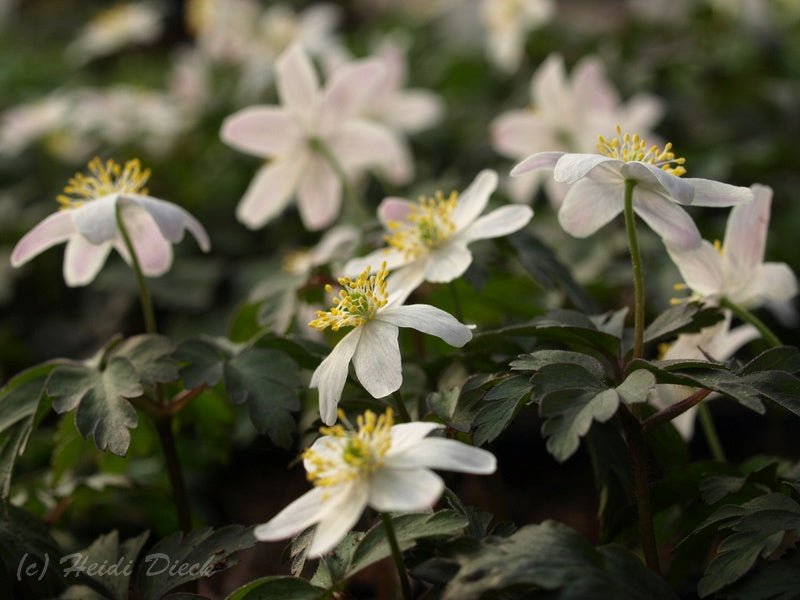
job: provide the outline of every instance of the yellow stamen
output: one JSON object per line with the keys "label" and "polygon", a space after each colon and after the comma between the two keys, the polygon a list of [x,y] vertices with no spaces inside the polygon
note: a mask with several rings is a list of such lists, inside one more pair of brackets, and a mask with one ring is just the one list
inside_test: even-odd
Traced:
{"label": "yellow stamen", "polygon": [[609,140],[602,135],[598,137],[597,149],[600,154],[626,162],[643,162],[652,164],[673,175],[680,176],[686,173],[685,165],[685,158],[677,158],[672,150],[672,143],[667,143],[662,150],[655,145],[648,147],[647,142],[636,133],[632,136],[628,133],[622,134],[621,127],[616,127],[617,136]]}
{"label": "yellow stamen", "polygon": [[325,452],[319,452],[311,448],[306,449],[302,456],[306,463],[307,479],[317,487],[330,487],[361,477],[368,476],[383,465],[383,458],[391,447],[391,429],[394,424],[392,408],[388,408],[385,414],[378,416],[373,412],[368,410],[357,418],[358,431],[345,418],[340,410],[340,420],[344,421],[347,428],[340,424],[330,427],[319,428],[322,434],[336,439],[327,441]]}
{"label": "yellow stamen", "polygon": [[441,191],[437,191],[433,198],[420,197],[418,203],[410,206],[407,221],[389,221],[388,226],[391,232],[384,237],[386,241],[390,246],[402,251],[409,260],[427,253],[440,245],[454,233],[456,227],[451,218],[451,214],[457,205],[458,201],[458,193],[454,190],[446,198]]}
{"label": "yellow stamen", "polygon": [[713,243],[713,246],[716,251],[721,255],[723,254],[723,247],[721,242],[719,239],[715,239]]}
{"label": "yellow stamen", "polygon": [[299,249],[288,252],[283,258],[281,266],[281,270],[287,273],[305,273],[311,266],[311,252],[307,249]]}
{"label": "yellow stamen", "polygon": [[[371,267],[367,267],[355,280],[348,277],[342,277],[338,280],[342,289],[334,299],[334,304],[329,311],[316,311],[317,318],[308,323],[310,327],[323,330],[329,327],[334,331],[347,326],[360,326],[374,317],[377,311],[388,303],[388,295],[386,279],[388,271],[384,261],[377,273],[370,275]],[[333,288],[329,283],[324,289],[329,293],[333,293]]]}
{"label": "yellow stamen", "polygon": [[673,285],[673,289],[676,291],[682,291],[688,289],[688,286],[684,283],[677,283]]}
{"label": "yellow stamen", "polygon": [[142,170],[139,159],[128,160],[123,167],[111,159],[103,163],[97,156],[88,163],[89,176],[78,172],[68,182],[63,194],[58,196],[57,200],[63,209],[75,208],[89,201],[114,193],[148,194],[148,189],[144,187],[151,174],[149,169]]}

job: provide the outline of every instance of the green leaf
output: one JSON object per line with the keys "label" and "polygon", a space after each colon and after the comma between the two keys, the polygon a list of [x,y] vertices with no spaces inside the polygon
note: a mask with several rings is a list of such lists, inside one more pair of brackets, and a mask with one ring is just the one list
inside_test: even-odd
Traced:
{"label": "green leaf", "polygon": [[614,389],[606,389],[598,392],[588,391],[581,393],[569,390],[549,394],[541,403],[541,413],[546,419],[541,428],[542,435],[547,438],[546,448],[557,461],[564,462],[578,450],[580,438],[588,432],[594,420],[603,423],[615,415],[619,404],[619,396]]}
{"label": "green leaf", "polygon": [[756,392],[778,404],[795,415],[800,416],[800,379],[788,373],[781,371],[760,371],[748,375],[742,378],[744,382],[753,388]]}
{"label": "green leaf", "polygon": [[461,568],[443,591],[442,600],[478,600],[491,594],[494,598],[503,590],[528,591],[528,598],[534,590],[548,591],[547,598],[560,599],[612,598],[623,600],[652,600],[671,599],[676,597],[664,581],[653,574],[635,557],[622,548],[608,547],[597,550],[579,534],[565,525],[551,521],[546,521],[539,525],[528,525],[506,538],[488,538],[476,552],[456,556]]}
{"label": "green leaf", "polygon": [[746,375],[762,371],[781,371],[791,373],[796,373],[800,372],[800,349],[794,346],[781,346],[783,347],[770,348],[754,358],[741,369],[741,374]]}
{"label": "green leaf", "polygon": [[252,527],[231,525],[215,530],[208,528],[192,531],[186,534],[178,532],[160,541],[148,551],[136,571],[136,581],[143,600],[158,600],[171,590],[185,583],[209,576],[232,566],[237,562],[233,554],[240,550],[252,547],[257,542],[252,532]]}
{"label": "green leaf", "polygon": [[656,317],[644,331],[644,340],[646,344],[685,333],[695,333],[720,321],[723,317],[722,312],[715,308],[702,309],[701,305],[694,303],[683,303],[668,309]]}
{"label": "green leaf", "polygon": [[800,551],[795,549],[780,559],[764,563],[734,585],[725,590],[724,595],[728,600],[796,600],[800,595]]}
{"label": "green leaf", "polygon": [[599,393],[607,389],[607,386],[590,372],[576,364],[564,363],[544,366],[537,371],[531,379],[534,401],[544,401],[549,394],[570,390],[578,392],[583,391],[591,391]]}
{"label": "green leaf", "polygon": [[284,448],[290,448],[295,424],[291,412],[299,410],[300,406],[299,392],[302,386],[296,363],[284,353],[271,349],[251,347],[228,361],[224,367],[225,384],[230,400],[235,404],[247,403],[251,420],[259,432],[268,434],[273,443]]}
{"label": "green leaf", "polygon": [[131,363],[145,385],[153,385],[157,383],[169,383],[177,380],[179,376],[178,363],[172,355],[175,349],[171,341],[164,336],[143,334],[129,338],[116,345],[110,352],[108,356],[125,358]]}
{"label": "green leaf", "polygon": [[12,475],[16,460],[24,451],[31,432],[46,411],[49,404],[43,401],[47,377],[55,367],[57,363],[45,363],[19,373],[0,389],[0,499],[6,499],[9,494]]}
{"label": "green leaf", "polygon": [[303,579],[284,576],[269,576],[253,581],[231,593],[225,600],[320,600],[328,596],[327,589],[315,586]]}
{"label": "green leaf", "polygon": [[187,389],[197,388],[203,385],[214,386],[222,379],[224,362],[231,356],[231,352],[225,348],[213,338],[196,338],[185,341],[179,345],[173,356],[180,362],[185,363],[180,369],[180,375]]}
{"label": "green leaf", "polygon": [[484,388],[496,379],[493,375],[486,374],[477,374],[469,377],[460,389],[456,387],[440,392],[433,392],[427,396],[427,402],[431,412],[444,422],[447,426],[465,433],[471,431],[476,414],[479,409],[481,401],[486,392]]}
{"label": "green leaf", "polygon": [[644,369],[640,369],[632,372],[616,389],[618,395],[621,402],[629,404],[646,402],[649,393],[654,387],[656,382],[655,377],[652,373]]}
{"label": "green leaf", "polygon": [[138,375],[132,364],[126,358],[114,357],[104,367],[95,368],[78,364],[59,366],[51,373],[46,385],[47,392],[53,399],[53,409],[60,414],[76,409],[76,424],[83,437],[93,440],[98,448],[122,456],[126,454],[130,441],[130,430],[138,426],[137,412],[127,399],[140,396],[143,392]]}
{"label": "green leaf", "polygon": [[515,360],[510,363],[511,370],[526,371],[537,371],[546,366],[554,364],[574,364],[582,367],[598,379],[602,379],[606,376],[606,371],[602,363],[597,359],[590,355],[578,352],[559,350],[541,350],[528,354],[521,355]]}
{"label": "green leaf", "polygon": [[483,398],[473,422],[475,428],[474,442],[478,447],[497,438],[512,420],[519,409],[529,400],[532,387],[527,377],[516,376],[505,379],[489,390]]}

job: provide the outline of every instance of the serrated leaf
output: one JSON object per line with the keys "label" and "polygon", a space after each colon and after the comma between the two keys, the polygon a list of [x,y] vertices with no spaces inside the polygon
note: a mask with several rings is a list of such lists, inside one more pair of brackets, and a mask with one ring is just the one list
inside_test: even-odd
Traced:
{"label": "serrated leaf", "polygon": [[528,371],[537,371],[546,366],[554,364],[574,364],[580,366],[589,372],[598,379],[602,379],[605,375],[605,369],[602,363],[597,359],[592,356],[583,353],[563,350],[540,350],[529,354],[520,355],[518,358],[510,363],[511,370]]}
{"label": "serrated leaf", "polygon": [[489,390],[483,398],[473,422],[475,428],[474,443],[479,446],[498,437],[511,421],[521,406],[529,400],[532,387],[527,377],[516,376],[504,380]]}
{"label": "serrated leaf", "polygon": [[800,552],[796,549],[780,559],[764,563],[734,585],[724,591],[724,595],[727,600],[796,600],[800,595]]}
{"label": "serrated leaf", "polygon": [[255,580],[236,590],[227,596],[226,600],[319,600],[328,597],[328,591],[324,588],[315,586],[303,579],[284,576],[270,576]]}
{"label": "serrated leaf", "polygon": [[53,400],[53,409],[60,414],[76,409],[75,423],[84,438],[93,439],[98,448],[122,456],[126,454],[130,441],[130,431],[138,425],[138,414],[128,400],[144,393],[137,372],[127,359],[115,356],[100,370],[82,365],[62,365],[53,370],[47,381],[46,390]]}
{"label": "serrated leaf", "polygon": [[192,531],[186,534],[178,532],[162,540],[152,547],[144,557],[136,571],[136,581],[143,600],[159,600],[171,590],[185,583],[209,576],[232,566],[237,562],[233,555],[240,550],[252,547],[257,542],[252,532],[252,527],[231,525],[215,530],[208,528]]}
{"label": "serrated leaf", "polygon": [[337,585],[346,578],[347,570],[352,560],[353,553],[365,534],[364,532],[356,531],[351,531],[345,537],[332,551],[322,557],[319,562],[318,567],[311,580],[312,584],[330,589]]}
{"label": "serrated leaf", "polygon": [[625,307],[621,309],[597,315],[591,315],[589,318],[597,330],[620,339],[623,337],[624,325],[629,309]]}
{"label": "serrated leaf", "polygon": [[479,409],[479,404],[485,393],[484,387],[494,380],[494,376],[487,374],[476,374],[468,378],[461,388],[453,388],[439,392],[433,392],[427,396],[427,402],[431,411],[448,426],[458,431],[467,432],[471,431],[476,414]]}
{"label": "serrated leaf", "polygon": [[147,385],[153,385],[157,383],[169,383],[179,378],[178,363],[172,355],[176,349],[169,339],[163,336],[143,334],[129,338],[116,345],[108,355],[112,357],[117,356],[127,359],[133,366],[143,383]]}
{"label": "serrated leaf", "polygon": [[214,386],[222,379],[224,362],[231,356],[230,352],[214,340],[206,338],[196,338],[185,341],[179,345],[174,354],[174,358],[185,364],[180,367],[180,375],[187,389],[197,388],[203,385]]}
{"label": "serrated leaf", "polygon": [[644,331],[644,343],[649,343],[686,333],[695,333],[718,322],[725,317],[717,308],[703,309],[699,304],[683,303],[668,309],[656,317]]}
{"label": "serrated leaf", "polygon": [[573,390],[578,392],[591,391],[597,394],[605,390],[607,386],[590,372],[576,364],[565,363],[548,365],[541,368],[535,373],[531,379],[534,401],[544,401],[549,394],[561,392],[567,390]]}
{"label": "serrated leaf", "polygon": [[593,421],[604,422],[613,417],[619,407],[619,397],[615,389],[606,389],[599,392],[593,391],[578,392],[571,390],[562,391],[550,394],[541,402],[541,413],[546,419],[541,428],[542,434],[547,440],[546,446],[548,451],[558,462],[564,462],[577,451],[581,438],[589,431]]}
{"label": "serrated leaf", "polygon": [[762,371],[781,371],[791,373],[796,373],[800,372],[800,349],[794,346],[781,346],[783,347],[770,348],[754,358],[741,369],[741,374],[746,375]]}
{"label": "serrated leaf", "polygon": [[315,526],[309,526],[294,537],[284,551],[283,560],[289,559],[291,563],[290,571],[293,576],[299,577],[303,570],[307,559],[307,554],[314,536]]}
{"label": "serrated leaf", "polygon": [[632,372],[620,385],[615,388],[621,402],[627,404],[647,402],[648,393],[654,388],[656,382],[655,377],[650,371],[644,369],[640,369]]}
{"label": "serrated leaf", "polygon": [[56,367],[56,363],[45,363],[19,373],[0,389],[0,499],[6,499],[9,494],[12,475],[16,460],[24,451],[31,432],[43,415],[47,405],[44,393],[47,378],[52,370]]}
{"label": "serrated leaf", "polygon": [[748,479],[745,477],[738,477],[723,475],[716,475],[704,479],[700,484],[700,490],[701,496],[704,502],[709,505],[714,504],[725,497],[742,489]]}
{"label": "serrated leaf", "polygon": [[295,424],[291,413],[300,409],[299,393],[302,386],[296,363],[284,353],[272,349],[252,347],[245,350],[227,362],[223,368],[225,384],[229,397],[234,404],[247,404],[252,422],[260,433],[266,433],[276,445],[286,448],[290,448]]}
{"label": "serrated leaf", "polygon": [[781,371],[760,371],[745,376],[741,379],[759,394],[771,400],[796,415],[800,417],[800,379],[788,373]]}

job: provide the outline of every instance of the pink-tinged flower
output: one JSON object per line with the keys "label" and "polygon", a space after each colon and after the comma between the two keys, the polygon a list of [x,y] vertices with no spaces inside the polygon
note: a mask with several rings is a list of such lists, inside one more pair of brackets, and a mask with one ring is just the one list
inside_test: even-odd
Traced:
{"label": "pink-tinged flower", "polygon": [[517,70],[524,51],[527,37],[530,32],[550,22],[555,12],[555,3],[551,0],[483,0],[480,7],[482,20],[486,31],[486,39],[487,53],[491,61],[502,70],[512,74]]}
{"label": "pink-tinged flower", "polygon": [[[358,382],[375,398],[385,397],[399,389],[402,383],[401,357],[398,342],[398,327],[409,327],[440,338],[452,346],[461,347],[473,338],[471,330],[448,313],[429,305],[401,305],[402,301],[388,295],[386,278],[388,273],[385,263],[372,275],[369,266],[354,280],[344,276],[338,280],[342,290],[334,298],[335,305],[328,311],[317,311],[317,318],[308,325],[321,331],[329,327],[334,331],[344,327],[355,327],[341,339],[312,375],[310,387],[319,389],[320,414],[323,422],[329,425],[335,422],[339,400],[347,378],[349,365],[352,360]],[[333,287],[327,286],[326,291],[333,292]]]}
{"label": "pink-tinged flower", "polygon": [[[598,57],[591,56],[583,58],[573,68],[571,77],[567,76],[562,56],[554,52],[544,61],[533,75],[530,85],[531,107],[504,112],[493,121],[490,128],[491,144],[496,152],[511,159],[520,160],[535,153],[553,150],[580,153],[595,152],[598,132],[609,135],[618,124],[624,131],[637,131],[649,139],[649,131],[662,114],[662,102],[650,94],[636,94],[624,104],[606,76],[604,65]],[[548,198],[555,207],[560,206],[568,189],[566,185],[555,182],[552,178],[541,176],[512,178],[508,183],[510,193],[516,202],[528,202],[544,180]]]}
{"label": "pink-tinged flower", "polygon": [[188,228],[204,252],[210,248],[208,236],[200,223],[184,209],[171,203],[149,196],[144,186],[150,174],[149,170],[142,170],[138,160],[127,161],[124,167],[110,160],[104,164],[98,157],[89,163],[89,176],[78,173],[69,182],[62,195],[57,197],[62,209],[40,222],[17,243],[11,255],[11,266],[19,267],[48,248],[63,242],[67,243],[63,267],[65,281],[70,287],[87,285],[95,278],[113,247],[129,263],[130,257],[117,224],[118,211],[130,238],[143,273],[151,277],[160,276],[168,270],[172,262],[172,244],[180,241]]}
{"label": "pink-tinged flower", "polygon": [[346,426],[323,427],[319,438],[303,454],[303,465],[314,488],[290,504],[268,522],[255,528],[254,533],[258,540],[273,541],[290,537],[311,526],[316,525],[308,552],[309,557],[317,557],[331,550],[353,528],[367,505],[380,512],[429,510],[439,498],[444,488],[444,481],[430,469],[440,469],[473,474],[492,474],[496,469],[496,458],[489,452],[454,440],[427,435],[444,426],[428,422],[413,422],[394,425],[390,408],[384,415],[377,416],[370,410],[357,419],[357,430],[341,415]]}
{"label": "pink-tinged flower", "polygon": [[339,213],[342,199],[342,182],[331,162],[332,157],[350,178],[372,167],[392,170],[404,158],[395,134],[385,126],[360,117],[385,73],[377,60],[358,61],[344,65],[333,72],[324,88],[320,87],[314,67],[302,47],[295,45],[281,55],[276,64],[278,92],[283,106],[255,106],[244,109],[228,117],[223,124],[221,134],[222,140],[239,150],[269,159],[257,174],[237,208],[237,218],[250,228],[258,228],[279,215],[292,199],[296,196],[303,224],[310,230],[319,230],[331,224]]}
{"label": "pink-tinged flower", "polygon": [[693,250],[684,250],[667,246],[670,256],[679,269],[684,280],[693,293],[692,298],[717,306],[721,299],[725,298],[745,308],[755,308],[765,303],[778,310],[798,293],[798,283],[795,274],[786,263],[764,262],[765,247],[770,217],[772,190],[767,186],[754,184],[751,188],[754,197],[753,202],[732,208],[728,221],[723,244],[712,244],[704,239],[699,247]]}
{"label": "pink-tinged flower", "polygon": [[481,215],[497,185],[497,173],[491,170],[483,170],[460,196],[454,191],[448,197],[440,193],[431,198],[422,198],[416,203],[400,198],[386,198],[379,207],[378,215],[386,230],[385,238],[389,246],[375,251],[367,256],[349,261],[343,270],[348,274],[359,272],[367,265],[385,261],[392,272],[389,288],[404,298],[423,282],[447,283],[462,275],[473,261],[468,245],[473,241],[504,236],[523,228],[534,215],[529,206],[512,205],[501,207],[484,215]]}
{"label": "pink-tinged flower", "polygon": [[[708,356],[717,361],[726,361],[745,344],[759,337],[758,331],[752,325],[742,325],[731,329],[732,313],[724,310],[725,318],[713,326],[702,329],[699,333],[679,335],[677,339],[662,352],[661,360],[706,360]],[[650,396],[650,400],[658,408],[666,408],[688,397],[698,390],[691,387],[672,384],[657,384]],[[671,421],[684,439],[692,439],[697,407],[693,407]],[[706,399],[714,398],[718,394],[713,394]]]}
{"label": "pink-tinged flower", "polygon": [[696,225],[681,205],[721,207],[751,202],[753,195],[750,189],[699,178],[684,178],[684,159],[675,157],[670,143],[662,149],[649,145],[637,135],[622,134],[618,127],[618,136],[610,140],[600,136],[596,154],[553,152],[540,152],[525,159],[510,172],[513,177],[543,169],[552,169],[555,181],[571,185],[558,214],[559,224],[571,235],[582,238],[593,234],[623,211],[626,181],[636,182],[633,191],[633,209],[671,248],[692,249],[700,246],[701,238]]}

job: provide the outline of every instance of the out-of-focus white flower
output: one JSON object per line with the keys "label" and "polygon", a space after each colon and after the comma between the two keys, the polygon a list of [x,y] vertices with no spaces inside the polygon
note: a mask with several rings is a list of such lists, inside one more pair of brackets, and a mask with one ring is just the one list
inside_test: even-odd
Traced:
{"label": "out-of-focus white flower", "polygon": [[142,170],[138,160],[130,160],[122,167],[110,159],[104,164],[98,157],[89,163],[89,176],[78,173],[69,182],[62,195],[57,197],[62,209],[40,222],[17,243],[11,255],[11,266],[19,267],[48,248],[63,242],[67,243],[63,271],[66,284],[72,287],[86,285],[92,281],[102,267],[111,249],[115,249],[130,263],[130,256],[118,227],[117,216],[118,209],[144,275],[153,277],[161,275],[170,268],[172,261],[172,243],[180,242],[187,228],[205,252],[210,248],[208,236],[200,223],[181,207],[148,195],[144,187],[150,174],[149,170]]}
{"label": "out-of-focus white flower", "polygon": [[259,19],[260,11],[259,5],[251,0],[226,0],[222,2],[215,0],[188,0],[185,7],[187,29],[196,36],[197,43],[202,50],[216,61],[231,64],[239,64],[245,59],[254,28]]}
{"label": "out-of-focus white flower", "polygon": [[[341,339],[312,375],[310,387],[319,389],[320,414],[323,422],[329,425],[335,422],[339,400],[347,377],[349,364],[353,362],[356,376],[366,391],[376,398],[384,397],[398,390],[402,382],[401,358],[398,342],[398,327],[408,327],[439,337],[452,346],[461,347],[473,338],[471,330],[448,313],[429,305],[401,305],[401,301],[388,295],[386,279],[388,273],[385,263],[372,275],[368,266],[355,281],[345,276],[339,279],[341,290],[334,298],[335,305],[328,311],[318,311],[317,318],[308,325],[321,331],[329,327],[334,331],[344,327],[355,327]],[[326,291],[333,292],[332,286],[326,286]]]}
{"label": "out-of-focus white flower", "polygon": [[254,533],[258,540],[272,541],[290,537],[312,525],[317,525],[308,550],[309,557],[317,557],[332,549],[356,523],[367,505],[380,512],[428,510],[438,500],[444,488],[443,480],[429,469],[441,469],[474,474],[492,474],[496,469],[496,459],[491,453],[454,440],[427,436],[442,425],[426,422],[413,422],[394,425],[390,409],[379,417],[369,410],[357,419],[357,430],[342,416],[347,428],[340,425],[320,429],[323,435],[303,454],[304,467],[314,488],[290,504],[268,522],[255,528]]}
{"label": "out-of-focus white flower", "polygon": [[212,92],[210,76],[211,66],[209,60],[203,53],[188,49],[184,49],[175,55],[171,66],[168,82],[168,95],[173,102],[185,116],[185,121],[189,122],[201,114],[212,99]]}
{"label": "out-of-focus white flower", "polygon": [[29,146],[50,134],[64,129],[66,121],[72,107],[72,103],[67,95],[62,93],[55,93],[38,100],[10,108],[4,112],[0,118],[0,156],[14,156],[25,150]]}
{"label": "out-of-focus white flower", "polygon": [[391,271],[390,289],[403,300],[424,281],[443,283],[449,282],[462,275],[472,262],[472,255],[467,246],[475,240],[493,238],[507,235],[524,227],[534,215],[529,206],[514,205],[501,207],[485,215],[481,215],[497,185],[497,173],[491,170],[483,170],[460,197],[455,191],[447,197],[440,193],[432,198],[422,198],[417,204],[401,198],[386,198],[379,207],[378,214],[387,232],[385,238],[390,247],[377,250],[366,257],[350,260],[343,270],[347,274],[355,274],[367,266],[384,260]]}
{"label": "out-of-focus white flower", "polygon": [[385,126],[360,117],[384,74],[380,62],[374,59],[353,62],[335,69],[322,89],[310,59],[301,46],[295,45],[281,55],[276,65],[278,90],[283,106],[253,106],[237,112],[226,119],[221,130],[221,139],[235,148],[270,160],[257,174],[237,208],[237,218],[250,228],[258,228],[280,214],[293,197],[297,197],[301,218],[307,229],[318,230],[329,226],[339,214],[342,199],[342,182],[332,162],[336,161],[347,177],[353,177],[371,167],[393,171],[404,159],[404,150],[395,133]]}
{"label": "out-of-focus white flower", "polygon": [[[647,139],[651,138],[649,131],[663,113],[662,102],[650,94],[637,94],[624,104],[606,76],[604,66],[598,57],[585,57],[574,66],[571,78],[567,77],[562,56],[554,53],[544,61],[533,76],[530,85],[531,107],[524,109],[511,110],[500,115],[491,123],[490,136],[492,147],[501,155],[517,160],[536,153],[551,150],[579,153],[595,152],[598,133],[609,135],[618,125],[625,131],[638,131]],[[528,202],[544,179],[549,199],[555,207],[560,206],[569,187],[542,176],[511,179],[508,183],[510,193],[517,202]]]}
{"label": "out-of-focus white flower", "polygon": [[787,304],[798,292],[798,283],[795,274],[786,263],[764,262],[767,233],[770,217],[772,189],[763,185],[752,185],[753,201],[733,208],[728,220],[723,244],[702,241],[700,247],[692,250],[683,250],[667,246],[670,256],[679,269],[684,280],[693,293],[692,299],[701,300],[712,305],[718,305],[721,299],[727,299],[745,308],[755,308],[765,303],[774,308]]}
{"label": "out-of-focus white flower", "polygon": [[132,2],[113,6],[102,11],[83,27],[76,38],[66,49],[66,56],[75,63],[82,64],[95,58],[108,55],[128,45],[135,44],[147,44],[156,40],[162,32],[161,12],[155,5],[145,2]]}
{"label": "out-of-focus white flower", "polygon": [[[662,352],[661,360],[707,360],[707,356],[717,361],[724,361],[728,359],[745,344],[759,337],[758,331],[751,325],[743,325],[730,329],[732,317],[731,311],[725,311],[723,320],[694,334],[682,334]],[[650,394],[650,400],[658,408],[666,408],[688,397],[698,390],[692,387],[670,384],[657,384]],[[697,407],[693,407],[671,421],[685,440],[692,438]],[[709,399],[717,395],[712,393]]]}
{"label": "out-of-focus white flower", "polygon": [[680,205],[723,207],[750,202],[754,196],[750,189],[699,178],[681,178],[685,172],[684,159],[676,157],[669,143],[662,149],[649,145],[637,135],[622,134],[618,127],[618,136],[610,140],[600,136],[597,146],[598,153],[586,154],[555,152],[540,152],[525,159],[512,170],[511,175],[516,176],[542,169],[552,169],[555,181],[572,184],[558,212],[559,223],[571,235],[582,238],[593,234],[623,211],[626,181],[636,182],[633,189],[633,210],[673,249],[692,249],[700,246],[701,238],[695,223]]}
{"label": "out-of-focus white flower", "polygon": [[487,52],[492,62],[502,70],[511,73],[516,71],[522,57],[527,37],[530,32],[550,22],[555,12],[555,3],[551,0],[483,0],[481,6],[481,14],[486,31]]}

